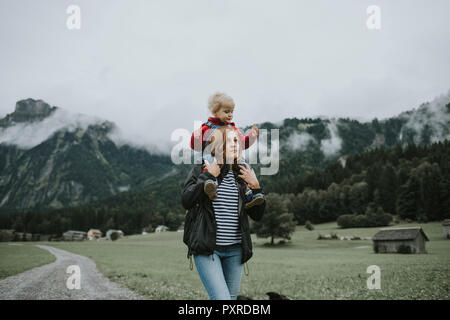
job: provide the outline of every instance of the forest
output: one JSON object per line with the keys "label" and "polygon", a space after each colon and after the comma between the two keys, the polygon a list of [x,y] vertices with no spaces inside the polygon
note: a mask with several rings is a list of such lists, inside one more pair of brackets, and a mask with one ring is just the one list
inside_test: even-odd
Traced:
{"label": "forest", "polygon": [[[385,225],[394,219],[407,219],[419,221],[437,221],[450,217],[450,141],[445,141],[424,145],[409,144],[403,147],[399,144],[392,148],[380,147],[348,156],[343,156],[320,169],[315,169],[303,175],[295,182],[290,181],[285,188],[292,191],[280,195],[287,211],[293,215],[296,224],[302,225],[309,221],[313,223],[336,221],[343,227],[350,226],[370,226]],[[184,180],[179,178],[185,176],[189,167],[185,167],[179,174],[167,178],[164,184],[160,184],[149,193],[145,189],[138,192],[127,192],[95,204],[58,209],[50,209],[0,215],[0,229],[13,229],[24,232],[47,234],[61,234],[68,230],[87,230],[91,228],[97,228],[103,231],[110,229],[121,229],[126,234],[135,234],[144,231],[150,232],[160,224],[166,225],[172,230],[176,230],[184,220],[184,211],[180,203],[180,196]],[[270,186],[263,186],[267,190],[271,190]]]}

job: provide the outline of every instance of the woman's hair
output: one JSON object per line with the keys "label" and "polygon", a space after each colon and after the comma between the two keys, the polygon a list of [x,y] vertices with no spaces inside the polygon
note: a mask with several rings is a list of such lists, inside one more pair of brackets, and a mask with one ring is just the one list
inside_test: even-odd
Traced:
{"label": "woman's hair", "polygon": [[[238,145],[239,151],[242,151],[242,147],[241,142],[236,132],[232,127],[228,126],[224,126],[213,130],[214,131],[210,136],[206,144],[204,152],[208,152],[215,156],[218,162],[219,167],[222,168],[226,161],[227,137],[230,131],[235,134],[237,138]],[[234,166],[237,162],[237,159],[234,159],[233,164]],[[219,144],[222,143],[222,145]]]}
{"label": "woman's hair", "polygon": [[234,100],[228,95],[224,93],[220,92],[215,93],[209,97],[208,102],[208,107],[212,114],[216,112],[221,108],[223,103],[225,102],[229,102],[233,105],[235,105]]}

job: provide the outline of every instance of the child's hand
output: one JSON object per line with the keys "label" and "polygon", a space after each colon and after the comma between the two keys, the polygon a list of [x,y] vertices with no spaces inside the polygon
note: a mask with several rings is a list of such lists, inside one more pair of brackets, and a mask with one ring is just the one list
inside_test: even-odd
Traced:
{"label": "child's hand", "polygon": [[205,158],[205,163],[207,171],[213,175],[215,177],[216,177],[220,174],[220,170],[221,170],[219,166],[215,157],[212,163],[209,163]]}
{"label": "child's hand", "polygon": [[259,134],[259,130],[256,125],[253,125],[251,133],[254,137],[257,137]]}

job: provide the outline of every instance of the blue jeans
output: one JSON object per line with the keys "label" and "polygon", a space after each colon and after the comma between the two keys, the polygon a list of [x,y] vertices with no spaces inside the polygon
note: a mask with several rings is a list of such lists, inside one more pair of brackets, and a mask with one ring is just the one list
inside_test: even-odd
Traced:
{"label": "blue jeans", "polygon": [[244,264],[241,263],[241,259],[242,251],[241,244],[232,244],[234,245],[220,246],[217,245],[212,255],[194,255],[194,259],[197,270],[201,280],[211,300],[236,300],[239,291],[243,268]]}

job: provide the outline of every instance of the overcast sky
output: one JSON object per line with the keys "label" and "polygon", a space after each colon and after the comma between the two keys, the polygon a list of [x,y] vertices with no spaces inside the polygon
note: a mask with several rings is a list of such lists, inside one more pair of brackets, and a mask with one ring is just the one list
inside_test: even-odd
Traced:
{"label": "overcast sky", "polygon": [[[47,1],[0,0],[0,117],[13,111],[17,100],[28,98],[40,99],[70,111],[98,116],[115,122],[130,135],[138,135],[156,143],[168,140],[174,128],[193,129],[194,120],[204,120],[208,117],[207,98],[216,91],[224,91],[233,97],[236,104],[234,121],[240,126],[269,121],[276,122],[288,117],[339,116],[367,119],[390,117],[450,90],[450,0],[418,1],[409,0],[381,1],[220,0],[125,1],[97,0]],[[381,30],[369,30],[365,24],[368,17],[366,10],[369,5],[378,5],[381,10]],[[81,30],[69,30],[65,24],[69,16],[65,11],[73,3],[81,8]]]}

